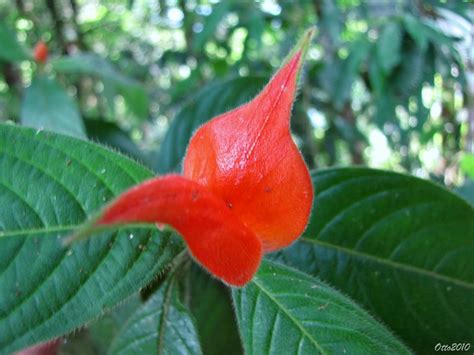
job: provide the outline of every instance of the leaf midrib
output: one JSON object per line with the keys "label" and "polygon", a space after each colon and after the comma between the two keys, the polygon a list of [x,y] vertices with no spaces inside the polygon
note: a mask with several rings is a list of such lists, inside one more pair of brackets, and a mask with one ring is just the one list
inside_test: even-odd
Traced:
{"label": "leaf midrib", "polygon": [[289,311],[267,290],[265,288],[262,284],[257,281],[257,276],[251,282],[255,284],[270,300],[276,304],[279,308],[296,326],[300,330],[303,335],[307,337],[310,341],[322,354],[326,355],[327,353],[321,346],[307,331]]}
{"label": "leaf midrib", "polygon": [[169,309],[171,306],[171,297],[174,285],[174,280],[170,280],[170,282],[164,294],[162,310],[161,316],[159,320],[159,329],[157,349],[157,354],[159,355],[164,354],[164,346],[165,332],[167,327],[166,324],[166,320],[168,315]]}
{"label": "leaf midrib", "polygon": [[[58,225],[49,227],[41,228],[35,228],[19,230],[7,231],[0,231],[0,240],[3,238],[20,236],[25,235],[25,237],[30,237],[35,236],[38,234],[50,234],[59,232],[72,231],[72,230],[84,227],[84,224],[78,224],[74,225]],[[101,227],[96,231],[99,233],[109,230],[132,229],[146,229],[155,228],[153,224],[139,223],[129,223],[131,224],[115,225],[111,225],[108,227]]]}
{"label": "leaf midrib", "polygon": [[474,284],[461,280],[457,279],[428,270],[422,269],[416,266],[404,264],[391,260],[383,258],[370,254],[365,253],[337,245],[325,242],[315,239],[310,239],[306,237],[301,237],[300,241],[313,244],[328,248],[361,258],[364,258],[376,262],[385,266],[389,266],[395,269],[406,271],[428,277],[451,283],[457,286],[469,289],[474,291]]}

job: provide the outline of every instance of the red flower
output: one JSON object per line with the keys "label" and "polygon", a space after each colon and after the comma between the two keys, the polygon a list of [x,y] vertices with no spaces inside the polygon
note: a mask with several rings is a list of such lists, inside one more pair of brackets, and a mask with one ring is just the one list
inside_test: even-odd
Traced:
{"label": "red flower", "polygon": [[42,41],[39,41],[36,45],[33,52],[35,61],[38,63],[42,64],[46,63],[46,62],[48,58],[48,48],[46,44]]}
{"label": "red flower", "polygon": [[97,221],[98,225],[138,222],[163,223],[171,225],[182,235],[195,259],[214,275],[233,286],[243,286],[249,281],[257,270],[264,252],[274,251],[289,245],[304,231],[309,217],[313,198],[313,191],[309,172],[290,134],[289,125],[291,110],[296,91],[298,74],[312,34],[311,29],[294,55],[275,75],[259,95],[250,102],[211,120],[196,131],[190,142],[184,161],[183,176],[171,175],[151,179],[127,191],[109,205]]}

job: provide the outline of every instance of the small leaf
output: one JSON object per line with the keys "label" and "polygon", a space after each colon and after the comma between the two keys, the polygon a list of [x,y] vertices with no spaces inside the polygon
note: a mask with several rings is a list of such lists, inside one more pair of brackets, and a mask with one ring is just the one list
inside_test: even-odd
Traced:
{"label": "small leaf", "polygon": [[374,44],[370,49],[368,66],[369,78],[372,90],[377,96],[378,99],[384,96],[389,96],[386,93],[386,77],[384,72],[378,60],[377,61],[376,52],[377,48]]}
{"label": "small leaf", "polygon": [[415,18],[415,17],[408,14],[403,15],[403,22],[406,30],[413,39],[422,50],[426,50],[428,43],[428,38],[425,32],[426,32],[425,26],[420,20]]}
{"label": "small leaf", "polygon": [[201,51],[206,43],[214,34],[218,25],[222,20],[226,14],[229,10],[229,6],[232,2],[225,1],[218,4],[212,7],[212,12],[206,20],[203,27],[202,31],[196,34],[194,41],[192,45],[194,51]]}
{"label": "small leaf", "polygon": [[364,37],[352,43],[350,53],[347,59],[343,61],[341,71],[339,70],[336,85],[334,85],[334,102],[337,108],[341,109],[350,96],[352,86],[359,72],[361,63],[363,62],[368,55],[371,47],[367,38]]}
{"label": "small leaf", "polygon": [[130,110],[138,117],[143,119],[147,117],[149,101],[147,93],[141,84],[134,80],[122,74],[106,59],[92,53],[85,53],[72,56],[61,57],[51,61],[51,65],[56,72],[66,74],[78,74],[94,76],[114,85],[118,92],[123,95]]}
{"label": "small leaf", "polygon": [[69,250],[62,246],[62,239],[67,236],[91,214],[98,210],[103,204],[129,187],[151,176],[151,172],[130,160],[91,143],[47,132],[38,132],[34,130],[10,125],[0,125],[0,249],[0,350],[7,353],[63,335],[97,317],[150,282],[182,249],[182,244],[168,234],[157,231],[155,226],[132,226],[102,233],[98,236],[83,243],[79,243]]}
{"label": "small leaf", "polygon": [[390,22],[384,26],[377,42],[377,56],[380,64],[382,68],[386,74],[390,73],[393,68],[400,62],[401,58],[401,52],[400,52],[402,40],[402,35],[400,27],[396,22]]}
{"label": "small leaf", "polygon": [[307,230],[297,243],[276,255],[279,259],[312,275],[317,276],[351,296],[375,314],[411,346],[421,353],[431,353],[435,345],[474,339],[474,266],[474,207],[447,190],[428,181],[400,174],[363,168],[327,169],[313,174],[315,190],[314,212]]}
{"label": "small leaf", "polygon": [[319,280],[297,271],[269,261],[264,261],[258,273],[249,285],[239,290],[232,290],[240,330],[246,352],[250,354],[365,354],[410,354],[409,350],[402,344],[386,329],[352,301]]}
{"label": "small leaf", "polygon": [[[143,305],[139,291],[125,301],[117,306],[107,314],[99,319],[98,321],[93,323],[85,330],[88,334],[88,341],[92,347],[96,350],[98,354],[105,354],[109,348],[112,342],[122,329],[127,321],[137,309]],[[68,338],[67,344],[71,343],[74,340],[69,337]],[[69,353],[65,348],[67,355]],[[64,349],[67,345],[63,345]]]}
{"label": "small leaf", "polygon": [[3,21],[3,18],[0,24],[0,59],[9,62],[19,62],[25,60],[32,60],[33,58],[31,54],[25,49],[23,45],[19,43],[14,32],[10,31],[10,30]]}
{"label": "small leaf", "polygon": [[139,308],[128,320],[118,335],[114,338],[109,349],[108,354],[131,354],[202,354],[199,342],[198,336],[194,322],[188,310],[180,301],[176,281],[174,277],[164,282],[144,305]]}
{"label": "small leaf", "polygon": [[115,124],[116,123],[100,120],[86,120],[85,123],[88,137],[92,140],[113,148],[117,149],[122,153],[137,160],[138,161],[144,163],[148,163],[148,158],[145,154],[131,139],[129,133],[123,130]]}
{"label": "small leaf", "polygon": [[[395,70],[391,84],[396,90],[398,95],[405,98],[417,93],[421,88],[425,75],[424,71],[426,70],[427,66],[426,64],[427,52],[425,51],[413,42],[407,44],[405,49],[404,47],[404,59],[400,66]],[[434,74],[430,73],[431,77]]]}
{"label": "small leaf", "polygon": [[75,103],[64,90],[59,85],[55,80],[41,76],[37,76],[32,82],[30,86],[26,90],[21,109],[21,121],[23,125],[65,134],[80,138],[86,138],[83,122],[78,109]]}

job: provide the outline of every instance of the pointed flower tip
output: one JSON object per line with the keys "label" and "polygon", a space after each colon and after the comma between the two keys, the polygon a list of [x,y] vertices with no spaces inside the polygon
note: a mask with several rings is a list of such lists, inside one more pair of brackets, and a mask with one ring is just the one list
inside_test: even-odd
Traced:
{"label": "pointed flower tip", "polygon": [[296,45],[283,62],[282,67],[283,67],[293,61],[297,61],[298,62],[296,67],[297,71],[296,77],[298,77],[301,71],[301,67],[303,66],[305,60],[306,54],[312,41],[315,31],[315,27],[310,27],[301,38]]}
{"label": "pointed flower tip", "polygon": [[310,45],[312,40],[315,33],[315,27],[311,27],[306,31],[301,40],[298,47],[299,47],[301,51],[305,53]]}

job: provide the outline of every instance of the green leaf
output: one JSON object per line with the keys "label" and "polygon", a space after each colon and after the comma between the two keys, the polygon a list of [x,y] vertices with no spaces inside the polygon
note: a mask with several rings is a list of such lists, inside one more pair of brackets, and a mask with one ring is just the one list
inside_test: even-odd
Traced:
{"label": "green leaf", "polygon": [[428,42],[428,38],[426,32],[425,25],[418,19],[406,13],[403,17],[403,23],[406,30],[411,37],[416,42],[418,46],[424,50],[427,48]]}
{"label": "green leaf", "polygon": [[55,80],[42,76],[35,77],[30,86],[26,90],[21,108],[21,121],[23,125],[65,134],[81,138],[86,138],[83,122],[78,109],[75,103],[64,90]]}
{"label": "green leaf", "polygon": [[140,293],[137,292],[125,301],[117,306],[113,310],[96,322],[89,326],[87,330],[89,337],[89,342],[97,349],[99,354],[105,354],[110,346],[115,336],[119,333],[126,322],[132,315],[142,304]]}
{"label": "green leaf", "polygon": [[313,174],[315,197],[312,215],[307,231],[297,243],[277,254],[279,260],[319,277],[352,297],[375,314],[411,346],[421,353],[430,353],[437,343],[446,344],[474,339],[474,248],[474,208],[453,193],[431,182],[400,174],[363,168],[327,169]]}
{"label": "green leaf", "polygon": [[148,158],[146,157],[144,152],[139,149],[137,145],[133,142],[128,133],[124,131],[114,123],[101,120],[87,120],[85,121],[88,137],[92,140],[113,148],[118,149],[121,153],[126,155],[143,163],[147,163]]}
{"label": "green leaf", "polygon": [[66,337],[60,346],[58,354],[71,355],[93,355],[106,354],[108,348],[115,335],[119,332],[123,325],[135,310],[142,304],[139,291],[137,292],[98,320],[90,325],[75,331]]}
{"label": "green leaf", "polygon": [[[424,79],[425,70],[429,69],[425,59],[427,58],[427,52],[413,42],[407,44],[406,48],[404,48],[404,59],[400,66],[395,70],[392,77],[391,84],[396,89],[398,96],[406,98],[413,94],[415,94],[419,91]],[[430,73],[432,77],[434,73]]]}
{"label": "green leaf", "polygon": [[0,59],[9,62],[19,62],[25,60],[33,60],[32,55],[25,49],[23,45],[19,43],[14,32],[10,30],[3,21],[0,24]]}
{"label": "green leaf", "polygon": [[229,6],[232,2],[226,1],[217,4],[212,7],[212,12],[209,16],[204,22],[203,28],[201,32],[197,33],[193,42],[192,45],[194,51],[201,51],[206,43],[214,34],[216,30],[218,25],[222,20],[226,14],[229,10]]}
{"label": "green leaf", "polygon": [[112,342],[108,352],[110,354],[202,354],[196,329],[192,318],[187,308],[180,302],[176,280],[174,276],[160,286],[160,287],[150,299],[131,316],[124,326],[121,331]]}
{"label": "green leaf", "polygon": [[[380,128],[383,129],[385,122],[397,123],[397,119],[395,113],[396,102],[394,102],[393,95],[387,95],[382,94],[378,98],[375,103],[375,108],[373,116],[374,123]],[[391,138],[389,135],[388,137],[390,140]]]}
{"label": "green leaf", "polygon": [[122,74],[106,59],[92,53],[77,54],[79,55],[61,57],[51,61],[51,65],[56,72],[66,74],[76,74],[93,76],[105,81],[109,84],[112,84],[116,89],[124,98],[130,110],[138,117],[143,119],[147,118],[148,112],[149,98],[143,86],[136,81]]}
{"label": "green leaf", "polygon": [[393,335],[366,312],[350,300],[321,281],[290,268],[268,261],[264,261],[259,271],[246,288],[232,290],[240,330],[246,352],[250,354],[357,354],[407,354],[411,353]]}
{"label": "green leaf", "polygon": [[386,92],[386,77],[384,72],[376,56],[377,46],[373,45],[370,50],[369,57],[368,68],[369,78],[371,86],[372,91],[376,94],[378,98],[385,96],[388,96]]}
{"label": "green leaf", "polygon": [[219,354],[233,355],[242,354],[243,352],[231,302],[229,289],[221,282],[216,280],[205,272],[202,268],[193,263],[190,271],[186,275],[188,278],[186,283],[189,288],[189,307],[195,319],[203,352],[205,355],[221,355]]}
{"label": "green leaf", "polygon": [[8,353],[35,343],[65,334],[97,317],[150,282],[156,274],[168,264],[182,248],[181,242],[167,234],[158,231],[152,226],[144,225],[104,232],[84,242],[75,243],[69,251],[62,246],[62,239],[66,237],[108,201],[130,187],[153,175],[148,170],[128,159],[91,143],[47,132],[0,124],[0,337],[0,353]]}
{"label": "green leaf", "polygon": [[377,57],[382,68],[386,74],[390,73],[393,68],[400,62],[401,58],[401,50],[402,35],[400,27],[396,22],[390,22],[385,25],[381,32],[380,36],[377,42],[377,52],[376,50]]}
{"label": "green leaf", "polygon": [[345,61],[343,61],[341,70],[338,74],[337,82],[333,89],[333,99],[337,108],[341,109],[349,97],[350,97],[352,85],[356,78],[362,62],[368,55],[371,47],[370,42],[364,37],[352,43],[350,54]]}
{"label": "green leaf", "polygon": [[181,162],[184,157],[187,145],[192,135],[197,128],[210,119],[222,113],[232,109],[246,102],[258,93],[264,86],[268,78],[252,76],[252,77],[235,78],[220,82],[209,84],[197,93],[180,111],[174,119],[168,131],[160,148],[160,150],[152,164],[155,170],[161,173],[180,170],[180,166]]}
{"label": "green leaf", "polygon": [[461,160],[460,165],[461,170],[467,175],[473,179],[474,179],[474,154],[464,154]]}

